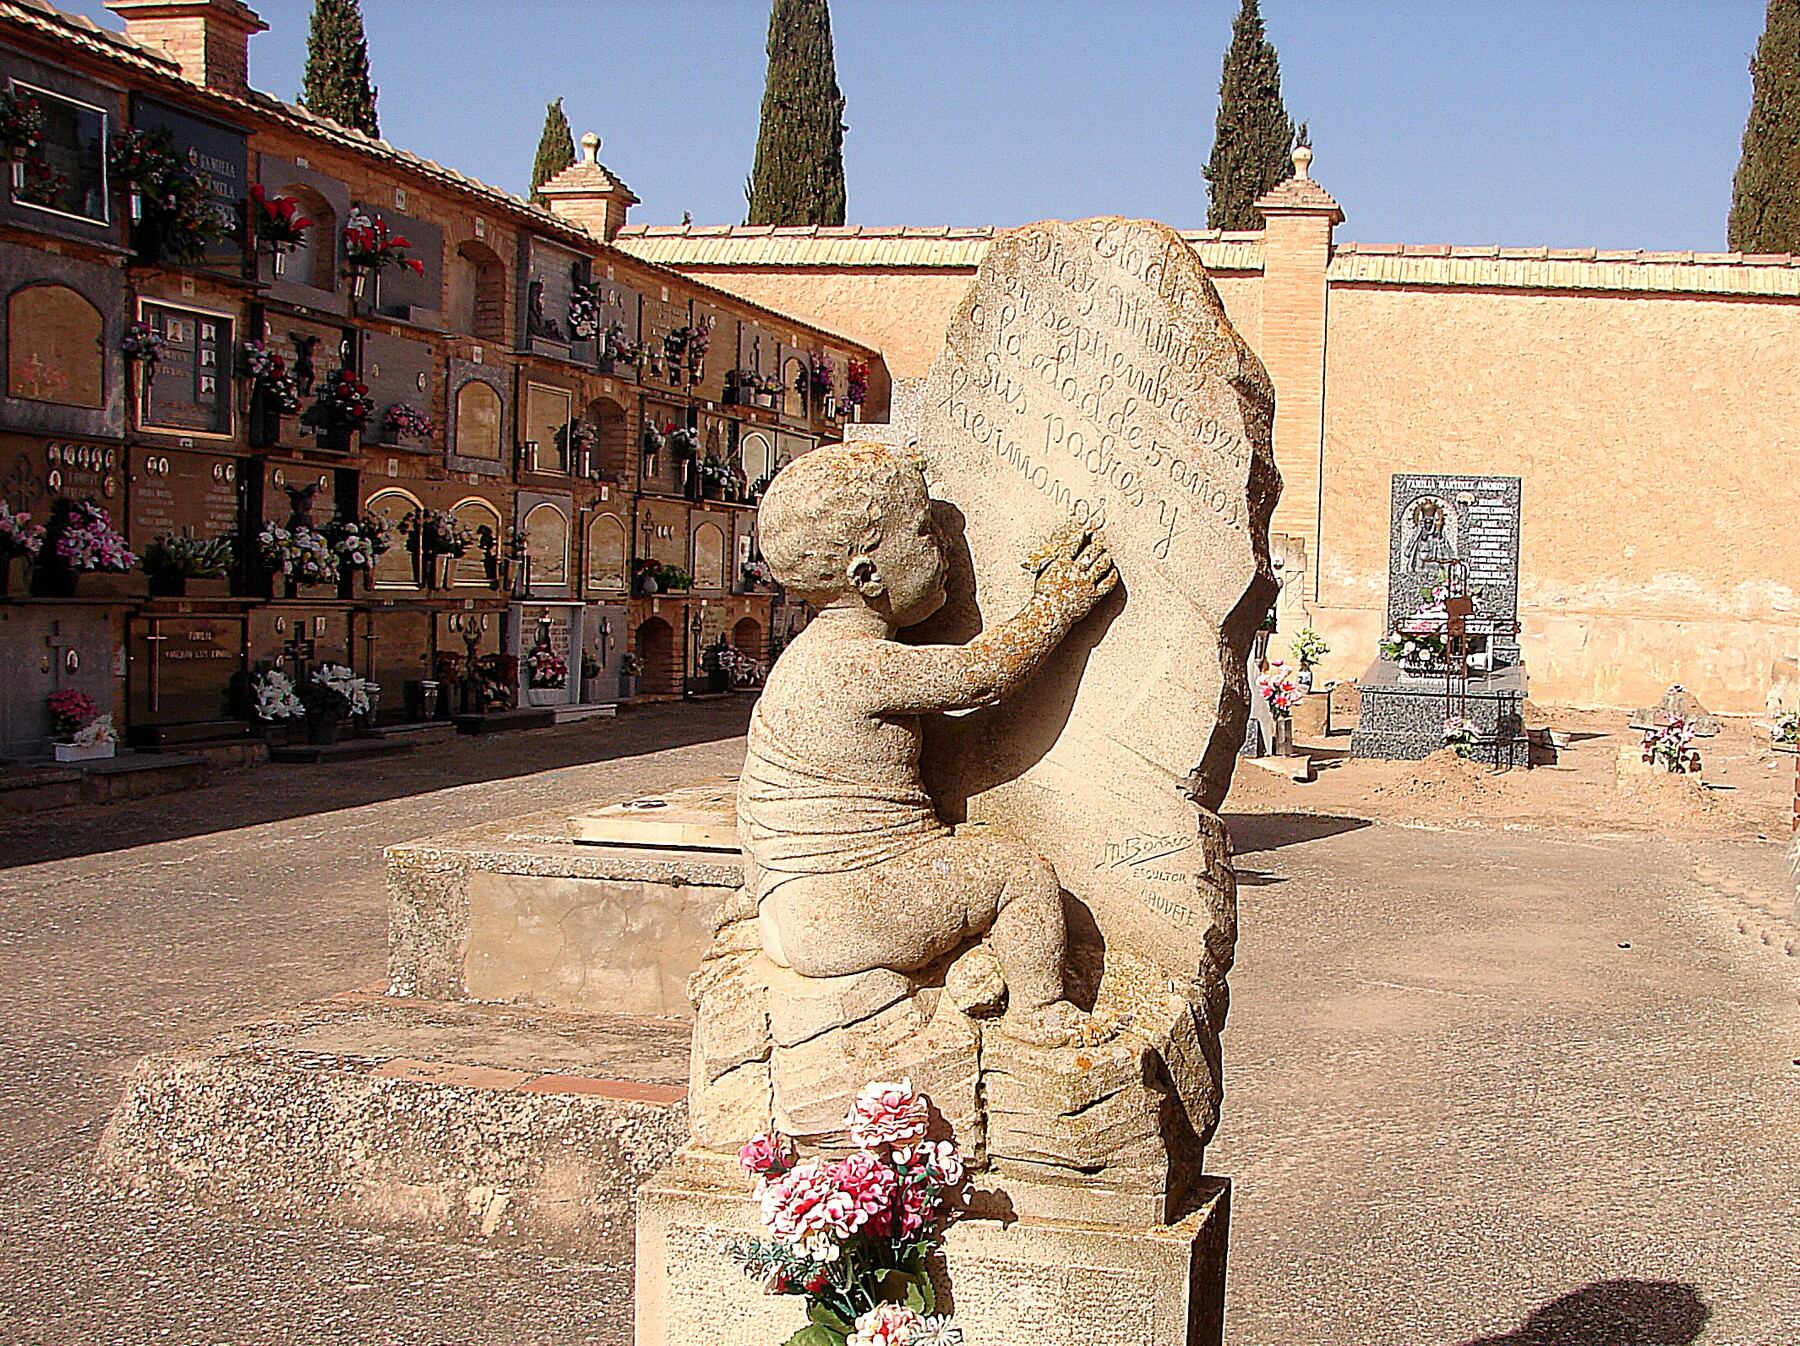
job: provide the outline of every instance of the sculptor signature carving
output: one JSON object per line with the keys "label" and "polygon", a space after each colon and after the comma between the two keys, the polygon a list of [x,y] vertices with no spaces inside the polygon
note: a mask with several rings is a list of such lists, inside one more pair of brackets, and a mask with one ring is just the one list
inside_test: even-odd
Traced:
{"label": "sculptor signature carving", "polygon": [[1059,880],[1047,861],[1014,843],[953,830],[940,820],[921,780],[921,715],[989,704],[1021,689],[1069,631],[1118,583],[1112,559],[1100,540],[1076,526],[1063,530],[1034,556],[1035,593],[1018,614],[959,646],[913,646],[893,638],[942,608],[947,565],[920,467],[879,444],[857,443],[820,448],[784,468],[762,501],[759,526],[764,555],[780,583],[823,610],[778,660],[754,712],[739,797],[740,834],[763,947],[773,961],[810,977],[846,976],[879,968],[916,972],[984,933],[1008,987],[1002,1031],[1031,1042],[1060,1042],[1082,1026],[1081,1013],[1064,1000],[1066,938]]}

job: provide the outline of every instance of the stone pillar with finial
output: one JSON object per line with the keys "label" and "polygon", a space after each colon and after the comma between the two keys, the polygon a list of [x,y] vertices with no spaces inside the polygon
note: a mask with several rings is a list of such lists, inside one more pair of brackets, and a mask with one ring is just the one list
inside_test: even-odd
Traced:
{"label": "stone pillar with finial", "polygon": [[1310,176],[1314,151],[1303,143],[1292,150],[1294,174],[1254,203],[1264,216],[1260,354],[1275,386],[1277,397],[1273,443],[1284,486],[1271,531],[1286,535],[1288,548],[1303,547],[1310,591],[1304,597],[1316,599],[1323,448],[1323,410],[1327,301],[1326,270],[1331,256],[1334,228],[1345,218],[1336,200]]}
{"label": "stone pillar with finial", "polygon": [[640,201],[625,184],[598,162],[598,154],[603,141],[590,130],[580,138],[580,156],[576,162],[541,186],[538,193],[552,213],[586,231],[601,241],[611,242],[625,224],[629,208]]}

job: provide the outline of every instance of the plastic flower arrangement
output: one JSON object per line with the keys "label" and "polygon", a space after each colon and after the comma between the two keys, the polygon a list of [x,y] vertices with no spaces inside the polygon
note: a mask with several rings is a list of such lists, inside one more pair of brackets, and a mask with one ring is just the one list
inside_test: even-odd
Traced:
{"label": "plastic flower arrangement", "polygon": [[304,244],[307,231],[314,222],[299,213],[299,203],[296,198],[284,196],[267,196],[260,183],[252,183],[249,192],[258,244],[277,254],[287,253]]}
{"label": "plastic flower arrangement", "polygon": [[1442,730],[1444,743],[1451,748],[1458,757],[1468,758],[1473,755],[1476,740],[1479,734],[1479,727],[1469,718],[1452,716],[1445,719]]}
{"label": "plastic flower arrangement", "polygon": [[253,679],[254,713],[260,720],[271,721],[292,719],[304,716],[305,710],[292,681],[286,674],[276,669],[269,669]]}
{"label": "plastic flower arrangement", "polygon": [[56,733],[61,736],[71,735],[99,715],[99,707],[91,698],[78,691],[66,689],[49,694],[47,705]]}
{"label": "plastic flower arrangement", "polygon": [[847,362],[845,391],[844,398],[851,406],[861,406],[867,398],[869,379],[869,367],[866,361],[858,359],[852,359]]}
{"label": "plastic flower arrangement", "polygon": [[600,283],[576,281],[571,289],[568,312],[569,331],[573,338],[579,340],[592,340],[598,333],[604,298],[604,289]]}
{"label": "plastic flower arrangement", "polygon": [[8,158],[16,161],[24,159],[41,147],[45,126],[45,119],[41,104],[33,97],[26,93],[0,89],[0,144],[5,147]]}
{"label": "plastic flower arrangement", "polygon": [[776,583],[772,570],[766,560],[760,558],[745,563],[742,567],[742,579],[746,585],[757,586],[774,587]]}
{"label": "plastic flower arrangement", "polygon": [[215,200],[208,185],[174,146],[172,134],[164,127],[147,130],[127,128],[115,134],[108,152],[109,171],[133,193],[133,217],[142,212],[162,248],[178,261],[199,261],[211,244],[230,236],[236,228],[236,217]]}
{"label": "plastic flower arrangement", "polygon": [[1309,669],[1317,665],[1330,651],[1330,645],[1310,627],[1302,630],[1296,635],[1291,651],[1293,657],[1301,668]]}
{"label": "plastic flower arrangement", "polygon": [[19,200],[42,206],[55,206],[70,186],[69,176],[56,168],[34,151],[24,159],[21,168],[21,182],[15,193]]}
{"label": "plastic flower arrangement", "polygon": [[146,549],[141,558],[141,567],[147,574],[183,578],[218,576],[227,573],[232,565],[234,552],[233,539],[225,536],[207,539],[200,539],[180,534],[158,536]]}
{"label": "plastic flower arrangement", "polygon": [[258,539],[259,555],[267,568],[296,583],[315,584],[336,584],[339,579],[338,557],[321,531],[304,524],[289,526],[268,523],[262,529]]}
{"label": "plastic flower arrangement", "polygon": [[335,519],[324,528],[323,534],[338,562],[340,570],[371,571],[377,559],[391,549],[391,539],[387,521],[379,514],[367,513],[359,519]]}
{"label": "plastic flower arrangement", "polygon": [[388,408],[384,414],[382,423],[383,433],[424,440],[429,439],[434,432],[435,426],[430,416],[406,403],[396,403]]}
{"label": "plastic flower arrangement", "polygon": [[320,418],[328,424],[360,429],[373,414],[374,405],[367,386],[350,369],[340,368],[332,373],[321,387],[315,404]]}
{"label": "plastic flower arrangement", "polygon": [[42,545],[55,560],[73,572],[129,572],[137,562],[124,537],[112,529],[107,511],[89,499],[77,502],[63,498],[54,503]]}
{"label": "plastic flower arrangement", "polygon": [[446,555],[460,559],[477,540],[474,531],[451,511],[428,509],[411,511],[401,522],[402,533],[414,541],[415,548],[430,556]]}
{"label": "plastic flower arrangement", "polygon": [[639,365],[645,356],[642,345],[628,339],[622,322],[615,322],[606,329],[602,358],[609,362]]}
{"label": "plastic flower arrangement", "polygon": [[0,500],[0,559],[22,556],[33,557],[41,551],[45,535],[44,526],[32,523],[30,512],[14,512],[4,500]]}
{"label": "plastic flower arrangement", "polygon": [[677,426],[670,425],[665,427],[665,435],[670,448],[675,454],[687,456],[695,454],[699,447],[699,433],[697,428],[692,426]]}
{"label": "plastic flower arrangement", "polygon": [[[1771,728],[1771,742],[1786,745],[1800,744],[1800,711],[1785,711],[1777,713]],[[4,518],[0,515],[0,536],[4,535]]]}
{"label": "plastic flower arrangement", "polygon": [[116,743],[118,738],[111,713],[96,715],[72,734],[69,740],[73,745],[80,747],[90,747],[105,743]]}
{"label": "plastic flower arrangement", "polygon": [[423,277],[425,269],[422,260],[406,255],[413,245],[403,236],[391,231],[385,221],[356,209],[349,217],[343,232],[343,244],[346,264],[353,269],[378,272],[390,266],[402,266]]}
{"label": "plastic flower arrangement", "polygon": [[1642,742],[1642,755],[1645,762],[1662,767],[1672,773],[1696,773],[1702,768],[1699,753],[1693,746],[1694,732],[1690,723],[1683,716],[1673,716],[1667,725],[1645,729]]}
{"label": "plastic flower arrangement", "polygon": [[[809,353],[809,368],[805,376],[806,381],[813,395],[821,398],[830,396],[833,392],[835,384],[835,376],[834,369],[829,357],[822,351],[814,350]],[[797,386],[795,391],[804,392],[806,388]]]}
{"label": "plastic flower arrangement", "polygon": [[142,322],[132,322],[126,328],[120,339],[120,348],[126,360],[142,362],[153,369],[158,362],[167,339],[159,332]]}
{"label": "plastic flower arrangement", "polygon": [[687,349],[688,364],[691,370],[698,372],[702,367],[709,349],[715,319],[708,317],[688,328]]}
{"label": "plastic flower arrangement", "polygon": [[569,672],[568,664],[564,658],[549,648],[539,647],[532,650],[524,661],[531,686],[546,689],[562,688],[566,686]]}
{"label": "plastic flower arrangement", "polygon": [[768,1238],[734,1240],[729,1253],[768,1294],[804,1296],[809,1324],[787,1340],[787,1346],[957,1346],[962,1334],[948,1318],[934,1315],[935,1292],[924,1263],[942,1243],[942,1229],[965,1201],[967,1182],[964,1163],[953,1140],[928,1141],[929,1100],[908,1081],[868,1083],[857,1096],[846,1119],[855,1152],[833,1163],[817,1157],[798,1161],[789,1141],[771,1134],[758,1135],[739,1150],[739,1164],[756,1179],[756,1193]]}
{"label": "plastic flower arrangement", "polygon": [[732,685],[738,687],[752,687],[761,685],[766,672],[759,661],[726,643],[718,647],[716,658],[719,666],[727,675]]}
{"label": "plastic flower arrangement", "polygon": [[1445,642],[1441,636],[1431,633],[1397,630],[1388,634],[1380,643],[1380,650],[1383,657],[1411,667],[1425,667],[1441,664],[1446,656]]}
{"label": "plastic flower arrangement", "polygon": [[1293,710],[1304,698],[1304,694],[1292,674],[1281,661],[1275,661],[1267,671],[1258,675],[1258,690],[1274,715],[1279,718],[1290,716]]}
{"label": "plastic flower arrangement", "polygon": [[341,665],[327,663],[319,666],[299,688],[299,696],[309,714],[337,716],[368,714],[371,705],[370,692],[378,689],[377,685],[356,676],[351,668]]}

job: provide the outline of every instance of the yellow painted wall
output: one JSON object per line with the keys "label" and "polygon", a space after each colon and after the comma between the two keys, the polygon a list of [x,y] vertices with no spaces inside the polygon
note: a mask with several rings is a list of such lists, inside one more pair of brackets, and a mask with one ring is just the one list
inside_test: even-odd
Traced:
{"label": "yellow painted wall", "polygon": [[1488,472],[1523,478],[1521,620],[1534,697],[1563,704],[1645,705],[1678,680],[1716,710],[1761,711],[1774,667],[1800,642],[1800,398],[1800,304],[1747,300],[1338,285],[1331,289],[1327,347],[1323,514],[1315,621],[1338,649],[1327,674],[1358,675],[1384,620],[1390,476],[1399,472]]}
{"label": "yellow painted wall", "polygon": [[[1311,501],[1311,465],[1276,447],[1287,480],[1298,485],[1285,509],[1303,519],[1318,507],[1323,531],[1306,580],[1311,620],[1334,646],[1326,676],[1358,677],[1373,658],[1384,618],[1389,477],[1403,471],[1506,473],[1524,478],[1522,621],[1533,698],[1549,703],[1625,707],[1647,704],[1678,680],[1716,711],[1761,712],[1772,685],[1793,698],[1800,638],[1800,354],[1800,305],[1791,301],[1336,284],[1328,295],[1322,502]],[[681,268],[708,282],[883,349],[895,378],[923,378],[972,270]],[[1254,350],[1264,350],[1265,305],[1260,274],[1214,276],[1229,315]]]}

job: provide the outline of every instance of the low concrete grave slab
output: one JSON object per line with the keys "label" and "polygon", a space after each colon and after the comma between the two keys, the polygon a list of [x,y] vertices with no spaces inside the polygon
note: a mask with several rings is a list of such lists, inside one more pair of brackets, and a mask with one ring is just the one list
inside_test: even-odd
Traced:
{"label": "low concrete grave slab", "polygon": [[[701,813],[729,796],[729,787],[717,784],[667,793],[664,809],[609,814],[605,805],[535,814],[387,849],[390,908],[390,994],[431,999],[500,1001],[580,1012],[689,1015],[686,983],[712,936],[718,907],[741,882],[742,866],[735,844],[726,851],[697,836],[718,831]],[[607,818],[617,818],[624,844],[606,844]],[[677,820],[675,833],[660,833],[650,815]]]}
{"label": "low concrete grave slab", "polygon": [[153,1194],[226,1212],[251,1212],[474,1242],[526,1243],[547,1251],[619,1255],[629,1247],[634,1189],[672,1155],[686,1136],[687,1025],[677,1021],[626,1016],[578,1016],[498,1007],[410,1001],[364,992],[349,993],[139,1061],[101,1141],[95,1167],[102,1183],[116,1192]]}

